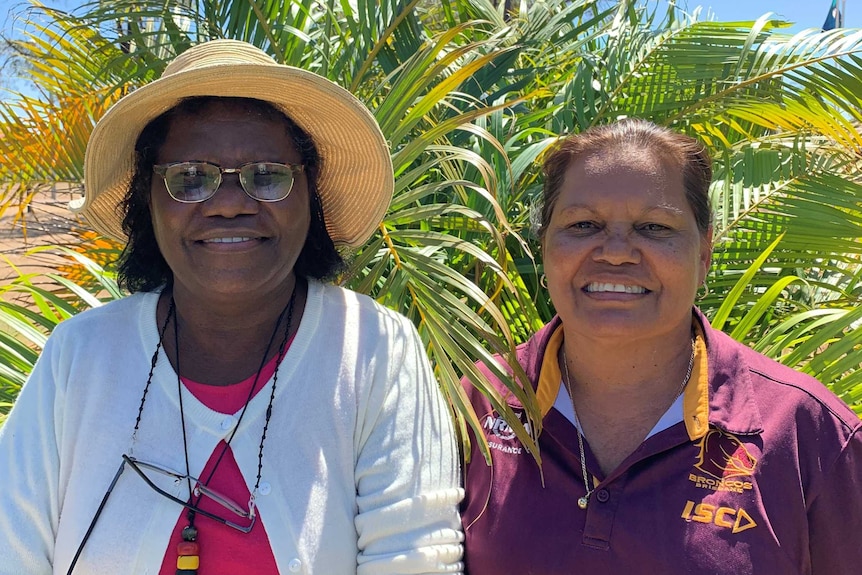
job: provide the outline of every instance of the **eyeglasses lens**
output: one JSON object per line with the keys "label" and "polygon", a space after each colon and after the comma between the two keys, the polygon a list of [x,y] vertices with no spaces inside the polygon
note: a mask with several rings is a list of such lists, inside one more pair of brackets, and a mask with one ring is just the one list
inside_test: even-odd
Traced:
{"label": "eyeglasses lens", "polygon": [[210,198],[216,191],[221,181],[221,174],[219,169],[216,165],[201,163],[181,163],[167,167],[164,176],[167,189],[173,198],[181,202],[199,202]]}
{"label": "eyeglasses lens", "polygon": [[243,165],[240,169],[240,183],[250,196],[262,201],[277,201],[285,198],[291,190],[294,182],[294,175],[289,166],[273,163],[255,163]]}
{"label": "eyeglasses lens", "polygon": [[[157,492],[186,506],[186,504],[158,487],[152,477],[147,475],[153,472],[169,477],[176,481],[190,480],[193,487],[194,494],[199,497],[205,496],[224,508],[239,516],[247,519],[252,517],[253,513],[245,507],[225,496],[207,487],[197,478],[185,475],[157,465],[126,457],[125,459],[129,464],[145,481],[151,487]],[[191,508],[197,510],[193,505]]]}
{"label": "eyeglasses lens", "polygon": [[247,194],[254,199],[266,202],[278,201],[287,197],[293,186],[294,176],[290,166],[276,163],[256,162],[243,165],[237,170],[228,169],[222,170],[219,166],[203,162],[185,162],[168,166],[165,170],[164,177],[167,189],[173,198],[181,202],[191,203],[205,201],[214,195],[222,181],[222,172],[233,173],[238,171],[240,183]]}

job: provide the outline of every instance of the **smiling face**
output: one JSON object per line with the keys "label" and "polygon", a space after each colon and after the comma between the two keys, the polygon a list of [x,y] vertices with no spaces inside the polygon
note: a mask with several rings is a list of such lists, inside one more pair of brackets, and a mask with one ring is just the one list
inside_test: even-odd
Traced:
{"label": "smiling face", "polygon": [[681,169],[656,154],[633,145],[628,145],[580,155],[567,167],[543,239],[544,265],[550,297],[568,332],[595,339],[603,337],[631,340],[654,338],[691,329],[691,309],[697,289],[708,270],[711,252],[710,232],[701,233],[686,197]]}
{"label": "smiling face", "polygon": [[[310,216],[308,187],[305,175],[298,173],[289,197],[277,202],[257,202],[243,191],[237,174],[225,174],[221,186],[213,197],[203,202],[191,204],[177,202],[168,193],[162,178],[153,176],[150,203],[153,227],[159,248],[174,277],[174,291],[248,298],[265,297],[279,292],[292,283],[294,265],[308,235]],[[180,114],[172,120],[164,144],[160,147],[156,162],[160,164],[195,160],[210,162],[226,168],[234,168],[255,161],[301,164],[301,158],[283,121],[248,112],[241,104],[228,102],[209,104],[192,115]]]}

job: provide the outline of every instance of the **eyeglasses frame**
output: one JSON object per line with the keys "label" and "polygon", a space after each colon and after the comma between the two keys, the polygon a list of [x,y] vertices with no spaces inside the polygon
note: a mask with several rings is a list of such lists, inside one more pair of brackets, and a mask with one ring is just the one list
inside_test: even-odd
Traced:
{"label": "eyeglasses frame", "polygon": [[[292,191],[298,174],[304,173],[306,167],[301,164],[255,161],[245,163],[235,168],[225,168],[212,162],[196,160],[178,162],[172,162],[164,164],[155,164],[152,171],[162,177],[165,187],[172,199],[178,202],[188,204],[200,203],[211,199],[219,190],[224,180],[223,174],[238,174],[240,185],[246,195],[257,201],[269,203],[281,201],[287,198]],[[168,185],[166,175],[169,168],[185,164],[204,164],[218,168],[219,174],[215,189],[209,196],[196,200],[190,200],[180,199],[175,196]],[[261,163],[282,166],[288,168],[293,175],[293,181],[284,196],[274,199],[264,199],[254,196],[246,187],[240,171],[247,166]]]}
{"label": "eyeglasses frame", "polygon": [[[127,464],[154,490],[161,495],[187,509],[245,534],[250,533],[256,522],[255,506],[251,502],[249,512],[244,511],[233,501],[212,491],[201,484],[200,479],[152,464],[140,461],[123,453],[121,463],[100,503],[94,516],[70,564],[67,575],[71,575],[76,564],[105,506],[110,495],[115,487]],[[227,509],[239,516],[250,520],[250,524],[246,527],[235,523],[205,510],[190,502],[181,500],[160,488],[141,470],[140,466],[150,469],[175,478],[179,480],[186,479],[196,482],[195,492],[203,493]]]}

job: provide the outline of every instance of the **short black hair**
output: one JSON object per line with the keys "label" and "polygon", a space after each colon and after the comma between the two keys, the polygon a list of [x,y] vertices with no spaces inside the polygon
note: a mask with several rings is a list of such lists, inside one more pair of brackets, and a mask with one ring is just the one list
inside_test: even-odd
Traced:
{"label": "short black hair", "polygon": [[310,215],[309,231],[303,248],[294,266],[295,273],[301,277],[325,280],[335,277],[345,268],[345,261],[327,232],[322,206],[317,189],[321,159],[311,137],[280,110],[268,102],[247,98],[203,96],[186,98],[147,124],[137,139],[135,147],[135,166],[129,188],[120,207],[123,213],[122,227],[129,239],[120,257],[118,267],[118,283],[131,293],[153,291],[164,285],[172,285],[173,273],[160,252],[153,229],[149,201],[154,166],[160,149],[167,137],[172,121],[179,116],[198,116],[211,105],[220,104],[235,105],[264,118],[283,123],[299,152],[308,182]]}

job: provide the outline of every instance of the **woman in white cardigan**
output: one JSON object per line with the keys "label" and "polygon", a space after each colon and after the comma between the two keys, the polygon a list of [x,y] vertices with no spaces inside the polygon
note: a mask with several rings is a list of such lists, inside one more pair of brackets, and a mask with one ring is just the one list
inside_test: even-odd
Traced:
{"label": "woman in white cardigan", "polygon": [[275,64],[266,54],[240,41],[213,41],[193,47],[173,61],[158,80],[124,97],[100,120],[88,144],[85,166],[86,198],[77,207],[100,232],[127,242],[119,268],[121,282],[134,295],[77,316],[56,328],[0,435],[0,573],[260,573],[376,574],[451,573],[461,571],[458,465],[449,419],[413,324],[368,298],[323,282],[344,266],[338,249],[362,246],[380,222],[394,188],[387,146],[371,114],[347,92],[313,73]]}

